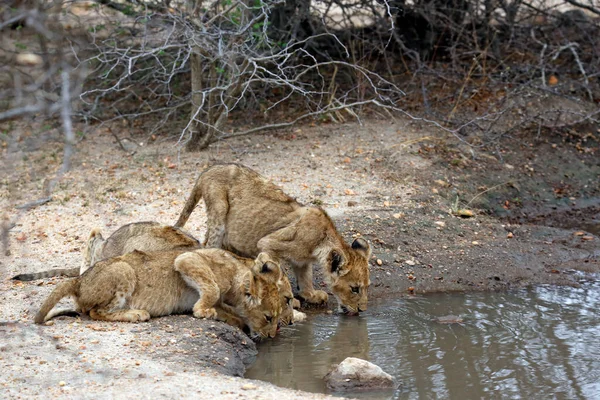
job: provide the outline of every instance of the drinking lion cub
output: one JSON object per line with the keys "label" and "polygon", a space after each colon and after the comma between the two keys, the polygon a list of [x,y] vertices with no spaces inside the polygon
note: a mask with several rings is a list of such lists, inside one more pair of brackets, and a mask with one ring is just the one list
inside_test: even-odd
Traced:
{"label": "drinking lion cub", "polygon": [[281,268],[270,257],[261,252],[255,260],[238,257],[221,249],[199,249],[192,251],[172,251],[148,253],[137,251],[98,262],[82,275],[58,286],[45,301],[35,318],[35,322],[40,324],[46,321],[49,312],[65,296],[74,296],[79,312],[89,313],[92,319],[109,321],[140,322],[155,317],[192,311],[196,318],[220,319],[234,325],[239,325],[241,321],[248,327],[253,338],[275,337],[281,308],[280,294],[277,283],[281,278]]}
{"label": "drinking lion cub", "polygon": [[253,257],[264,251],[275,259],[291,266],[296,278],[300,297],[310,303],[322,303],[327,301],[328,293],[314,289],[312,263],[318,263],[322,267],[324,277],[338,302],[339,310],[348,314],[356,314],[367,309],[367,295],[369,283],[369,260],[372,251],[367,241],[356,238],[351,245],[346,243],[325,211],[318,207],[304,206],[286,194],[278,187],[256,172],[244,166],[233,164],[220,164],[206,169],[198,178],[175,226],[180,228],[184,226],[199,201],[203,199],[206,206],[207,222],[206,246],[225,249],[244,256]]}

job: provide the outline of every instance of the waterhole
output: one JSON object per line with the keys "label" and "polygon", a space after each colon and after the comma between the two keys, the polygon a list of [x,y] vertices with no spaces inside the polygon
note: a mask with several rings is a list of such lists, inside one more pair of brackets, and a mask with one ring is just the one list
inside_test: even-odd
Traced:
{"label": "waterhole", "polygon": [[542,286],[504,293],[436,294],[401,299],[370,302],[370,310],[359,317],[314,314],[305,322],[282,330],[277,338],[260,344],[257,360],[247,372],[246,377],[271,382],[279,386],[311,392],[329,393],[322,379],[331,366],[350,356],[370,360],[395,377],[400,386],[395,391],[379,392],[347,393],[352,397],[375,399],[451,398],[458,399],[493,398],[524,398],[533,399],[556,398],[600,398],[600,282],[584,282],[579,288]]}

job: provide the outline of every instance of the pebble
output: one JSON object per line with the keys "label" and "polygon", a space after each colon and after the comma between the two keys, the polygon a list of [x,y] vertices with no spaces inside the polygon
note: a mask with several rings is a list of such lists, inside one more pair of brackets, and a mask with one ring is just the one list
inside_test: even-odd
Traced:
{"label": "pebble", "polygon": [[257,386],[253,384],[249,383],[250,384],[245,384],[241,386],[241,389],[244,390],[253,390],[257,389]]}

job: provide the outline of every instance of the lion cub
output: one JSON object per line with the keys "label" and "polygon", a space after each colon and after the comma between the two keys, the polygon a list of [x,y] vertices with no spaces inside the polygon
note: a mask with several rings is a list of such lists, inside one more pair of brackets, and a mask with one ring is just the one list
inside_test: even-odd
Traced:
{"label": "lion cub", "polygon": [[228,250],[244,256],[252,257],[263,251],[279,261],[285,262],[292,267],[299,289],[299,296],[310,303],[324,303],[329,299],[326,292],[314,289],[312,263],[318,263],[322,267],[324,276],[338,303],[339,310],[348,314],[356,314],[367,309],[367,294],[369,283],[369,261],[371,249],[367,241],[357,238],[351,245],[346,243],[325,211],[317,207],[304,206],[287,195],[278,187],[256,172],[244,166],[233,164],[211,166],[203,172],[197,180],[175,226],[183,227],[200,200],[204,199],[207,216],[207,230],[205,245]]}
{"label": "lion cub", "polygon": [[88,313],[92,319],[110,321],[136,322],[147,321],[152,317],[189,312],[198,318],[217,318],[239,327],[241,321],[249,328],[252,339],[276,336],[279,316],[282,310],[278,285],[282,275],[280,266],[264,253],[259,254],[255,260],[238,257],[226,251],[218,249],[199,249],[192,251],[173,251],[146,253],[137,251],[98,262],[82,275],[58,286],[45,301],[35,318],[36,323],[41,324],[47,320],[47,315],[60,300],[67,296],[74,296],[79,311]]}
{"label": "lion cub", "polygon": [[136,222],[122,226],[106,239],[104,239],[98,228],[92,230],[87,241],[84,252],[84,258],[80,268],[55,269],[34,273],[16,275],[12,280],[28,281],[62,275],[73,277],[79,276],[98,261],[126,254],[135,250],[146,252],[151,252],[173,250],[193,250],[201,247],[200,242],[181,229],[156,222]]}

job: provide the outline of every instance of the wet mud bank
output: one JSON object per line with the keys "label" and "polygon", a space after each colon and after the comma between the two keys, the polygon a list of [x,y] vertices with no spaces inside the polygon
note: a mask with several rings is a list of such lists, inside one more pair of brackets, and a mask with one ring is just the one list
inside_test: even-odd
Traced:
{"label": "wet mud bank", "polygon": [[416,293],[455,291],[503,290],[539,284],[578,285],[573,272],[600,273],[600,240],[590,232],[583,232],[578,224],[571,230],[538,225],[508,223],[484,216],[465,219],[451,215],[446,211],[429,205],[420,209],[408,211],[400,218],[395,218],[397,211],[379,211],[377,219],[366,219],[362,216],[352,215],[338,224],[350,233],[359,225],[364,236],[369,239],[373,246],[370,296],[377,298]]}

